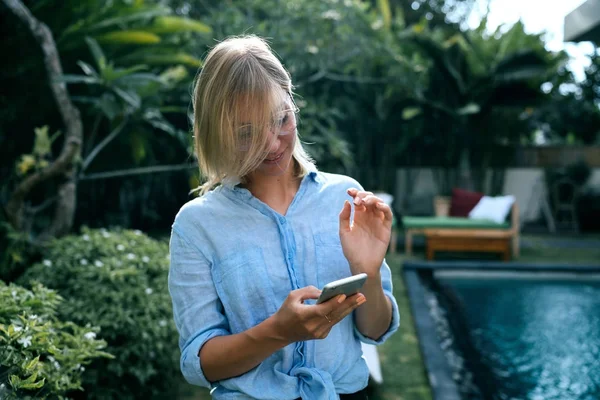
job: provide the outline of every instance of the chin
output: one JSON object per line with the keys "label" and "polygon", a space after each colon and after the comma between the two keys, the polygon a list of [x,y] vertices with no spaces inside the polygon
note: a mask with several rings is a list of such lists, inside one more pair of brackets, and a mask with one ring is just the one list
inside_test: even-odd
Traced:
{"label": "chin", "polygon": [[264,176],[271,176],[273,177],[285,175],[293,165],[292,160],[292,154],[286,154],[281,161],[275,164],[262,163],[256,171],[260,174]]}

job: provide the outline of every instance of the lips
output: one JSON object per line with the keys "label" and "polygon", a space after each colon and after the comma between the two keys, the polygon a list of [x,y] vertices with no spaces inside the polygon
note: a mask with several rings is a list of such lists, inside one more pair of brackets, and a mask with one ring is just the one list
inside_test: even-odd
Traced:
{"label": "lips", "polygon": [[276,156],[271,158],[266,158],[264,161],[268,163],[274,163],[280,161],[284,154],[284,151]]}

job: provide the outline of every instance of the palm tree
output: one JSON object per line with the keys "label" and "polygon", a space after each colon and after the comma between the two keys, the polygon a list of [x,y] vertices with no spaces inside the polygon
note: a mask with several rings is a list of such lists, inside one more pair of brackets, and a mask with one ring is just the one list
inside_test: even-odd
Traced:
{"label": "palm tree", "polygon": [[[413,93],[413,105],[403,111],[406,120],[425,115],[425,135],[445,148],[444,163],[448,166],[458,167],[459,185],[470,190],[474,188],[472,161],[477,158],[483,167],[490,165],[493,149],[501,144],[515,143],[522,135],[527,134],[519,124],[519,114],[544,100],[546,96],[540,88],[541,84],[557,69],[558,63],[565,58],[562,54],[552,54],[545,50],[540,35],[528,35],[520,21],[504,33],[501,26],[491,34],[485,32],[487,21],[484,17],[478,29],[458,33],[449,38],[439,31],[412,31],[405,36],[423,54],[429,59],[429,85],[426,91]],[[452,183],[445,181],[447,191]]]}

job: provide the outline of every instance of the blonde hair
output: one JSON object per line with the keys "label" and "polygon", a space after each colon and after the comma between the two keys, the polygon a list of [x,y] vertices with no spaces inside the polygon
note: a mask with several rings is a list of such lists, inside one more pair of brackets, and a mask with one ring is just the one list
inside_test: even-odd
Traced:
{"label": "blonde hair", "polygon": [[[207,55],[203,67],[196,80],[193,98],[194,120],[194,143],[201,176],[207,181],[199,187],[200,196],[220,184],[231,182],[243,182],[246,175],[254,170],[264,160],[271,136],[265,134],[272,126],[274,112],[281,110],[281,105],[291,101],[293,105],[291,78],[289,74],[271,51],[265,40],[253,35],[229,38],[216,45]],[[294,172],[300,177],[306,175],[312,167],[312,161],[298,139],[292,152],[295,163]],[[245,136],[249,147],[244,151],[239,151],[243,134]],[[239,129],[246,129],[242,134]]]}

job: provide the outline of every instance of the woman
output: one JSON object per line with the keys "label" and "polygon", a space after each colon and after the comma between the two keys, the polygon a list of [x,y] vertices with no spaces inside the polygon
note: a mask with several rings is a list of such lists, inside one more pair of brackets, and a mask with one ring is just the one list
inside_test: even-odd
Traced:
{"label": "woman", "polygon": [[[399,327],[398,309],[392,294],[390,270],[383,258],[389,243],[392,218],[391,209],[349,177],[318,172],[297,139],[296,118],[290,77],[264,41],[253,36],[226,39],[210,51],[195,85],[194,96],[194,124],[195,146],[202,174],[206,179],[199,197],[183,206],[174,221],[170,245],[171,263],[169,287],[173,302],[174,318],[180,335],[181,369],[187,382],[211,388],[214,399],[312,399],[363,398],[369,374],[365,361],[361,357],[361,342],[380,344]],[[315,304],[321,288],[328,282],[362,272],[369,276],[360,294],[347,297],[342,295],[321,304]],[[354,217],[351,223],[352,206],[348,199],[354,203]]]}

